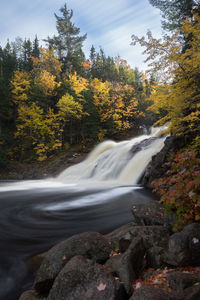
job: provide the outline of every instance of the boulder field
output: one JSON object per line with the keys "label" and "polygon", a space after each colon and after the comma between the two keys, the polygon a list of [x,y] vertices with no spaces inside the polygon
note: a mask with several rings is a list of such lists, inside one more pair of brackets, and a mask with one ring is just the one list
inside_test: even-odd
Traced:
{"label": "boulder field", "polygon": [[137,204],[132,207],[134,221],[124,225],[105,235],[95,232],[88,232],[75,235],[57,244],[44,254],[41,264],[36,272],[34,284],[32,290],[26,291],[20,296],[19,300],[114,300],[184,300],[200,300],[200,223],[194,223],[184,227],[182,231],[174,234],[171,230],[174,217],[166,215],[161,205],[156,201],[152,201],[144,205]]}

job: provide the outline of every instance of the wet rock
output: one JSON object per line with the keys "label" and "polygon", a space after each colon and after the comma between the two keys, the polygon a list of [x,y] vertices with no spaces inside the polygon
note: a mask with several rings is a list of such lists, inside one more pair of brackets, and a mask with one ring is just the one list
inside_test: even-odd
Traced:
{"label": "wet rock", "polygon": [[166,254],[165,262],[173,266],[189,266],[191,265],[200,266],[200,224],[195,223],[187,226],[180,232],[174,234],[170,237],[168,247]]}
{"label": "wet rock", "polygon": [[29,291],[25,291],[24,294],[23,292],[19,299],[20,300],[47,300],[47,298],[45,298],[41,296],[40,296],[33,290],[27,290]]}
{"label": "wet rock", "polygon": [[102,263],[106,261],[109,257],[110,252],[112,250],[106,238],[99,233],[92,232],[75,235],[64,241],[56,245],[48,251],[43,262],[40,267],[36,275],[35,284],[35,289],[39,292],[44,293],[49,291],[56,277],[61,270],[68,261],[74,256],[78,255],[82,255],[87,257],[97,262]]}
{"label": "wet rock", "polygon": [[48,300],[78,300],[82,299],[87,300],[113,300],[128,299],[124,290],[123,286],[117,281],[113,277],[104,267],[98,264],[93,261],[88,259],[81,256],[75,256],[68,262],[62,270],[57,277],[49,294]]}
{"label": "wet rock", "polygon": [[142,286],[142,287],[136,290],[133,294],[131,298],[128,299],[130,300],[175,300],[179,299],[177,296],[162,289],[157,287],[149,286]]}
{"label": "wet rock", "polygon": [[135,155],[136,153],[140,151],[144,148],[150,145],[157,139],[159,138],[157,137],[152,137],[147,139],[146,139],[138,143],[131,148],[130,152]]}
{"label": "wet rock", "polygon": [[135,204],[132,207],[132,212],[136,222],[139,225],[164,225],[164,214],[165,214],[163,206],[157,201],[151,201],[147,203]]}
{"label": "wet rock", "polygon": [[134,239],[125,253],[114,256],[111,258],[106,262],[106,266],[108,267],[108,270],[115,274],[119,277],[125,288],[127,293],[130,294],[130,289],[131,285],[138,277],[143,267],[144,259],[144,257],[146,250],[143,243],[143,239],[141,237],[137,237],[139,238]]}
{"label": "wet rock", "polygon": [[136,226],[135,223],[131,222],[117,229],[106,235],[105,236],[107,240],[111,243],[113,247],[119,247],[120,241],[121,239],[130,240],[128,241],[132,242],[132,240],[138,237],[142,237],[144,242],[144,247],[145,245],[146,249],[150,248],[154,246],[166,247],[168,243],[169,239],[169,234],[168,229],[163,226],[156,226],[158,225],[150,226]]}
{"label": "wet rock", "polygon": [[164,166],[164,163],[167,162],[167,157],[168,157],[179,150],[183,148],[189,141],[190,137],[188,136],[171,136],[166,138],[164,147],[163,148],[159,153],[153,156],[151,161],[148,165],[141,180],[141,184],[146,187],[150,188],[154,188],[153,187],[151,183],[154,180],[161,178],[167,170],[167,166]]}
{"label": "wet rock", "polygon": [[148,249],[146,257],[146,261],[147,265],[148,268],[152,268],[157,269],[155,268],[160,268],[164,265],[165,249],[161,247],[155,246]]}

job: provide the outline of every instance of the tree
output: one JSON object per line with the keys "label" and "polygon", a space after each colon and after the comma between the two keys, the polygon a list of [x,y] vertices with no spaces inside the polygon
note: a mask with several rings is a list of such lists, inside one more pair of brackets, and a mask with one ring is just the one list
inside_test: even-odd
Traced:
{"label": "tree", "polygon": [[73,120],[80,120],[82,117],[84,113],[83,112],[83,106],[79,103],[74,100],[73,96],[67,93],[59,100],[57,104],[58,110],[58,114],[60,121],[62,124],[62,130],[64,130],[67,123],[69,123],[69,127],[70,141],[71,145],[73,142],[73,135],[72,131],[73,129],[72,124],[73,126]]}
{"label": "tree", "polygon": [[46,159],[50,153],[61,147],[61,135],[60,128],[57,115],[53,113],[53,111],[49,108],[48,113],[44,113],[43,109],[34,103],[29,104],[23,103],[25,104],[21,104],[18,110],[18,115],[16,127],[15,138],[16,143],[14,147],[15,152],[20,155],[19,160],[32,158],[29,154],[35,155],[40,162]]}
{"label": "tree", "polygon": [[73,24],[71,20],[73,15],[73,10],[68,10],[66,4],[59,10],[62,14],[61,17],[55,14],[56,20],[57,25],[56,26],[58,34],[56,37],[55,34],[52,38],[48,37],[46,41],[50,47],[53,47],[56,51],[60,61],[63,63],[63,72],[71,72],[72,70],[76,70],[81,63],[84,59],[84,55],[82,49],[82,45],[85,40],[87,36],[86,34],[82,36],[78,34],[80,34],[80,29]]}
{"label": "tree", "polygon": [[171,31],[181,28],[182,23],[187,17],[191,17],[192,15],[192,10],[195,11],[195,10],[200,12],[199,1],[200,0],[149,0],[150,4],[161,10],[162,16],[164,20],[162,22],[163,29],[165,29]]}
{"label": "tree", "polygon": [[187,134],[193,137],[194,146],[196,151],[199,151],[200,139],[199,140],[200,128],[200,88],[199,84],[200,56],[200,17],[198,14],[194,14],[191,18],[187,18],[183,23],[181,31],[187,38],[190,34],[189,47],[182,53],[182,44],[179,38],[179,30],[167,40],[162,41],[161,39],[158,40],[154,39],[150,33],[148,33],[148,42],[143,38],[139,39],[133,35],[134,43],[138,41],[141,45],[146,47],[145,53],[149,54],[147,60],[153,60],[153,63],[149,64],[155,69],[153,71],[164,70],[166,75],[163,81],[158,84],[158,88],[150,98],[153,102],[153,105],[149,108],[159,113],[161,111],[165,113],[157,123],[158,124],[162,124],[168,121],[170,122],[169,129],[174,135],[180,135]]}

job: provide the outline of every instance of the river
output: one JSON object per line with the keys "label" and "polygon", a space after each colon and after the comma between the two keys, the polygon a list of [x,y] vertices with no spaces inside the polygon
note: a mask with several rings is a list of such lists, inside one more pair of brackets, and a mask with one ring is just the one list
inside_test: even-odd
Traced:
{"label": "river", "polygon": [[157,132],[155,130],[151,135],[138,137],[131,140],[118,143],[107,141],[96,147],[85,161],[66,170],[57,177],[44,180],[6,182],[0,182],[0,300],[17,300],[21,292],[32,287],[33,283],[33,275],[27,265],[32,256],[47,250],[56,243],[77,233],[88,231],[95,231],[106,233],[123,224],[133,221],[133,217],[131,213],[131,206],[135,203],[145,202],[155,198],[152,194],[137,183],[151,157],[163,147],[165,138],[155,138]]}

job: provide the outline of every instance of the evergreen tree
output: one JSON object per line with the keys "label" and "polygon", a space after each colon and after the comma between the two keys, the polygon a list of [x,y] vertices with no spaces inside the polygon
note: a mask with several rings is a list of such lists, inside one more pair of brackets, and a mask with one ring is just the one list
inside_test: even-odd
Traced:
{"label": "evergreen tree", "polygon": [[37,36],[36,34],[34,41],[33,40],[32,51],[32,56],[38,58],[40,57],[40,50],[39,41],[37,37]]}
{"label": "evergreen tree", "polygon": [[183,21],[187,17],[191,17],[192,15],[192,10],[198,11],[200,14],[200,11],[199,0],[149,0],[150,4],[155,7],[160,9],[161,11],[162,16],[164,20],[162,22],[163,29],[167,30],[172,31],[178,28],[180,28]]}
{"label": "evergreen tree", "polygon": [[71,20],[73,15],[73,11],[67,9],[66,3],[60,10],[63,16],[59,16],[55,14],[56,20],[57,25],[56,26],[58,34],[56,37],[55,34],[52,38],[48,37],[46,41],[50,47],[53,47],[56,51],[60,61],[63,63],[63,72],[70,72],[76,70],[83,60],[83,56],[82,45],[86,38],[86,34],[82,36],[78,34],[80,34],[80,29],[73,24]]}

